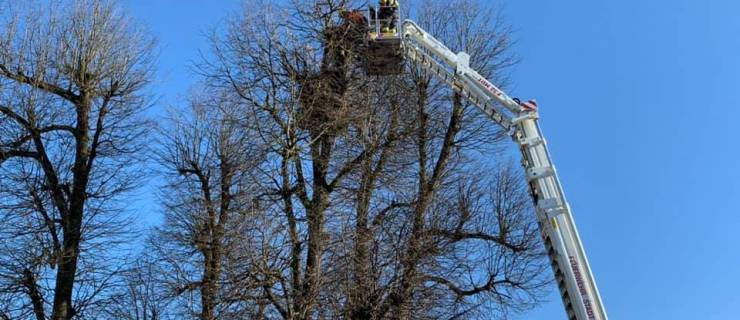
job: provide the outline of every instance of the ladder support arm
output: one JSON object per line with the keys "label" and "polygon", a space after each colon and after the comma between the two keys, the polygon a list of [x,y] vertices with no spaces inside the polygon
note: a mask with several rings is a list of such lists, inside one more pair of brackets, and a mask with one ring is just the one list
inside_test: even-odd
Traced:
{"label": "ladder support arm", "polygon": [[570,210],[544,138],[539,127],[537,109],[534,103],[520,103],[506,94],[470,67],[470,56],[463,52],[455,53],[412,21],[406,19],[402,25],[403,47],[406,57],[424,68],[477,107],[510,134],[518,145],[522,154],[522,161],[530,187],[544,242],[550,256],[555,276],[569,320],[608,320],[607,316]]}

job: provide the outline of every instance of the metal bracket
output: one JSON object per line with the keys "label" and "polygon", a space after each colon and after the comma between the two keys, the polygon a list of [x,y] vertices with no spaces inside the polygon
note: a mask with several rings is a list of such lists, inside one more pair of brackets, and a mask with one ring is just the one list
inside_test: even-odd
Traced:
{"label": "metal bracket", "polygon": [[510,121],[514,124],[518,124],[526,120],[530,120],[538,119],[538,115],[537,112],[528,112],[524,114],[514,118]]}
{"label": "metal bracket", "polygon": [[544,139],[540,137],[534,137],[530,138],[519,138],[517,142],[521,145],[519,146],[524,146],[533,147],[545,143]]}
{"label": "metal bracket", "polygon": [[529,168],[527,171],[527,177],[530,182],[537,179],[549,177],[554,175],[555,173],[553,167],[548,166],[546,167],[541,167]]}
{"label": "metal bracket", "polygon": [[550,198],[548,199],[543,199],[538,201],[537,206],[548,218],[552,218],[564,213],[567,206],[562,205],[558,199],[554,198]]}
{"label": "metal bracket", "polygon": [[456,73],[459,75],[467,74],[469,69],[470,69],[469,65],[470,57],[467,53],[463,52],[461,52],[457,54],[457,58]]}

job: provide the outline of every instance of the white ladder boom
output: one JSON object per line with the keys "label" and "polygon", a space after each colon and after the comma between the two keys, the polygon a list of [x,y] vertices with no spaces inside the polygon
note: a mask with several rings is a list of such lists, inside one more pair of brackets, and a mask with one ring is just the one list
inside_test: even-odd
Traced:
{"label": "white ladder boom", "polygon": [[566,311],[570,320],[608,320],[607,316],[569,207],[538,123],[538,115],[535,102],[521,103],[513,99],[474,70],[469,67],[469,55],[463,52],[456,54],[409,19],[402,23],[403,50],[406,57],[424,68],[449,85],[452,89],[472,103],[509,133],[520,147],[522,155],[522,161],[533,198],[541,231]]}

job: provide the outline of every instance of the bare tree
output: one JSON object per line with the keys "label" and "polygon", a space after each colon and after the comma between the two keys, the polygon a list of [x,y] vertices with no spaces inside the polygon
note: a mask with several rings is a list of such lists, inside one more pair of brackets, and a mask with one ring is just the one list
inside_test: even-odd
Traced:
{"label": "bare tree", "polygon": [[[244,229],[257,205],[254,201],[254,185],[252,172],[262,160],[260,145],[252,137],[253,132],[234,120],[232,101],[220,95],[192,97],[188,111],[174,113],[169,124],[162,131],[163,143],[158,157],[168,177],[168,182],[161,195],[164,206],[165,224],[155,231],[150,245],[163,261],[161,265],[170,272],[161,280],[182,303],[185,310],[183,316],[196,315],[200,319],[241,319],[250,308],[238,305],[239,300],[233,298],[248,291],[249,284],[238,277],[242,275],[233,273],[241,268],[240,255],[249,253],[249,243],[244,241]],[[199,297],[200,301],[188,302],[191,297]]]}
{"label": "bare tree", "polygon": [[360,72],[353,64],[353,44],[343,40],[355,36],[353,26],[337,20],[337,12],[344,2],[324,1],[311,4],[293,3],[293,16],[270,5],[257,4],[246,9],[247,17],[232,21],[223,37],[214,38],[214,61],[203,68],[208,80],[234,93],[244,103],[248,121],[258,125],[259,138],[269,147],[276,166],[267,168],[261,180],[272,205],[267,214],[285,223],[274,227],[274,233],[267,235],[264,258],[257,269],[263,273],[255,277],[263,282],[264,297],[269,301],[275,313],[290,319],[315,318],[324,281],[324,256],[329,244],[326,231],[327,217],[331,197],[341,182],[363,158],[363,154],[339,154],[334,147],[345,143],[344,134],[365,111],[353,103],[361,103],[362,94]]}
{"label": "bare tree", "polygon": [[[270,305],[264,316],[294,319],[347,317],[357,319],[405,318],[459,318],[505,316],[508,310],[521,310],[536,302],[544,284],[543,272],[545,261],[525,191],[512,169],[478,170],[490,162],[481,159],[481,151],[496,153],[504,135],[449,89],[412,65],[406,75],[391,77],[367,77],[362,69],[363,49],[361,28],[338,17],[340,9],[354,5],[349,1],[296,2],[285,8],[267,4],[247,5],[244,15],[232,20],[221,35],[213,36],[213,56],[200,69],[210,85],[234,94],[243,109],[243,123],[255,124],[256,138],[269,147],[268,160],[256,180],[262,184],[262,214],[260,232],[246,236],[261,246],[249,272],[259,283],[264,293],[255,300]],[[422,25],[451,44],[452,48],[469,52],[479,59],[472,63],[481,71],[502,85],[505,79],[503,69],[516,61],[506,52],[510,44],[509,32],[495,9],[477,6],[473,1],[423,2],[414,11]]]}
{"label": "bare tree", "polygon": [[33,314],[36,319],[69,319],[96,305],[113,278],[110,270],[103,270],[99,263],[110,258],[126,216],[121,206],[122,195],[136,185],[143,139],[149,124],[138,115],[149,103],[145,90],[151,76],[153,40],[138,28],[113,4],[107,1],[82,0],[78,1],[51,1],[52,5],[31,2],[4,4],[0,51],[0,189],[3,241],[0,269],[1,294],[9,298],[3,306],[12,317]]}

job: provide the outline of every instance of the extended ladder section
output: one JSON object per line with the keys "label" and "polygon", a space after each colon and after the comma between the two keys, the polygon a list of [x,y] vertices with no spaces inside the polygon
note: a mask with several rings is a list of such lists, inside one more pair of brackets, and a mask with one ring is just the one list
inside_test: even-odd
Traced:
{"label": "extended ladder section", "polygon": [[406,57],[452,87],[455,91],[472,103],[509,133],[520,147],[523,157],[522,161],[533,198],[543,238],[551,260],[554,273],[568,317],[572,320],[604,320],[608,319],[604,308],[560,182],[538,123],[538,114],[535,102],[522,103],[511,98],[469,66],[470,56],[463,52],[454,53],[412,21],[407,20],[402,23],[403,49]]}

